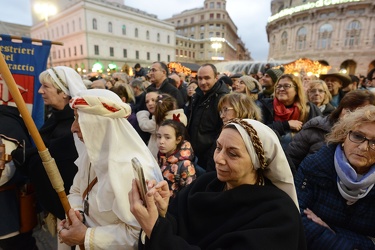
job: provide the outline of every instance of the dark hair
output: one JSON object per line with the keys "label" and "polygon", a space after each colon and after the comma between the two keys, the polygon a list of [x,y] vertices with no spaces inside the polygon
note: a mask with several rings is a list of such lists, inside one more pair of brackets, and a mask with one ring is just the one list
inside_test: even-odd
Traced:
{"label": "dark hair", "polygon": [[178,106],[177,101],[175,98],[168,94],[162,93],[163,94],[159,94],[156,103],[154,115],[156,124],[159,125],[162,123],[165,118],[167,112],[176,109]]}
{"label": "dark hair", "polygon": [[367,90],[357,89],[359,90],[354,90],[349,92],[343,97],[338,106],[330,115],[329,118],[330,123],[333,124],[337,122],[340,116],[343,109],[355,110],[357,108],[364,105],[367,102],[372,105],[375,105],[375,96],[371,91]]}
{"label": "dark hair", "polygon": [[375,68],[371,69],[367,75],[367,80],[371,81],[374,73],[375,73]]}
{"label": "dark hair", "polygon": [[359,78],[357,76],[353,75],[349,75],[351,79],[352,84],[354,82],[359,83]]}
{"label": "dark hair", "polygon": [[163,62],[157,61],[153,63],[158,63],[162,69],[166,72],[166,76],[170,75],[169,74],[169,71],[168,66]]}
{"label": "dark hair", "polygon": [[141,67],[139,63],[136,63],[134,67],[135,68],[140,68]]}
{"label": "dark hair", "polygon": [[186,140],[188,133],[187,135],[187,130],[185,126],[180,122],[175,120],[167,119],[162,122],[160,126],[169,126],[173,128],[175,132],[176,139],[181,136],[181,140],[179,144],[177,145],[177,149],[180,149],[184,141],[185,140]]}
{"label": "dark hair", "polygon": [[115,93],[121,98],[125,97],[127,103],[133,103],[135,102],[134,95],[131,93],[128,92],[132,89],[129,88],[130,86],[128,88],[122,85],[116,85],[109,89],[109,90]]}
{"label": "dark hair", "polygon": [[201,67],[200,68],[208,66],[211,67],[212,71],[213,70],[215,78],[218,74],[217,68],[212,64],[208,63],[205,64],[201,65]]}

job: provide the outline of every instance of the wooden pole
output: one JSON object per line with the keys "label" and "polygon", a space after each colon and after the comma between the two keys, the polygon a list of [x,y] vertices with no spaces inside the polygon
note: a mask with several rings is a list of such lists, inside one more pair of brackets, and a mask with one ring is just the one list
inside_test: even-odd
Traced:
{"label": "wooden pole", "polygon": [[[24,39],[20,36],[17,36],[11,35],[10,38],[12,39],[21,40]],[[65,44],[61,43],[63,42],[51,41],[51,44],[56,45],[64,46],[63,45]],[[31,38],[32,43],[33,42],[37,42],[42,43],[43,40],[39,39],[37,39]]]}
{"label": "wooden pole", "polygon": [[[64,187],[62,178],[56,164],[55,160],[51,156],[42,139],[31,116],[21,95],[18,89],[14,79],[10,71],[1,51],[0,54],[0,73],[6,84],[13,98],[22,117],[29,132],[35,143],[43,163],[45,169],[53,187],[57,193],[60,199],[62,205],[67,215],[71,207],[67,198]],[[84,245],[80,245],[80,249],[84,249]]]}

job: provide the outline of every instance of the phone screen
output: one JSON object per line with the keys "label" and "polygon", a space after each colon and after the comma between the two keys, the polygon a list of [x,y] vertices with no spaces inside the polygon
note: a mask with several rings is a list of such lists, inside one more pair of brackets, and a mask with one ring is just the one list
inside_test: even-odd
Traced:
{"label": "phone screen", "polygon": [[134,176],[135,177],[139,192],[140,192],[141,198],[144,204],[145,207],[146,205],[146,203],[145,196],[147,192],[147,188],[145,179],[142,166],[141,165],[139,161],[135,156],[132,160],[132,164],[133,168]]}

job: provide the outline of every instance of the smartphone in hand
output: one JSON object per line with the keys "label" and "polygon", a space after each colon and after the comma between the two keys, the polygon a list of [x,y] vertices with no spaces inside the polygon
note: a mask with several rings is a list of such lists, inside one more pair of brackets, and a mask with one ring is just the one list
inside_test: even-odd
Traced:
{"label": "smartphone in hand", "polygon": [[135,177],[139,192],[142,200],[144,204],[145,207],[146,205],[146,203],[145,196],[147,192],[146,180],[145,179],[142,166],[139,161],[135,156],[133,159],[132,157],[132,162],[134,177]]}

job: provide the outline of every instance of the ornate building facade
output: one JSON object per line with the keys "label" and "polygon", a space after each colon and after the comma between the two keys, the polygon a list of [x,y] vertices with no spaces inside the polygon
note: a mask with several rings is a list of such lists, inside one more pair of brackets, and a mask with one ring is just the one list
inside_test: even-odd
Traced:
{"label": "ornate building facade", "polygon": [[350,74],[365,74],[371,69],[375,67],[375,0],[317,0],[313,1],[305,0],[271,0],[271,10],[272,16],[270,17],[266,28],[269,42],[269,60],[293,61],[299,58],[309,58],[330,66],[337,70],[345,70]]}
{"label": "ornate building facade", "polygon": [[176,44],[175,52],[176,60],[181,62],[202,63],[237,60],[251,60],[250,54],[242,40],[238,37],[237,28],[226,10],[226,0],[205,0],[203,7],[186,10],[165,20],[175,25],[176,29]]}
{"label": "ornate building facade", "polygon": [[[33,23],[31,31],[31,37],[39,39],[45,39],[62,42],[63,46],[52,46],[51,50],[50,65],[62,65],[69,66],[84,74],[94,71],[104,72],[109,71],[120,71],[126,65],[133,67],[136,62],[145,67],[155,61],[175,61],[175,29],[173,24],[161,20],[155,15],[124,5],[122,0],[48,0],[57,8],[57,13],[47,17],[48,9],[42,10],[42,15],[38,14],[36,9],[32,11]],[[31,5],[35,7],[40,0],[32,0]]]}

